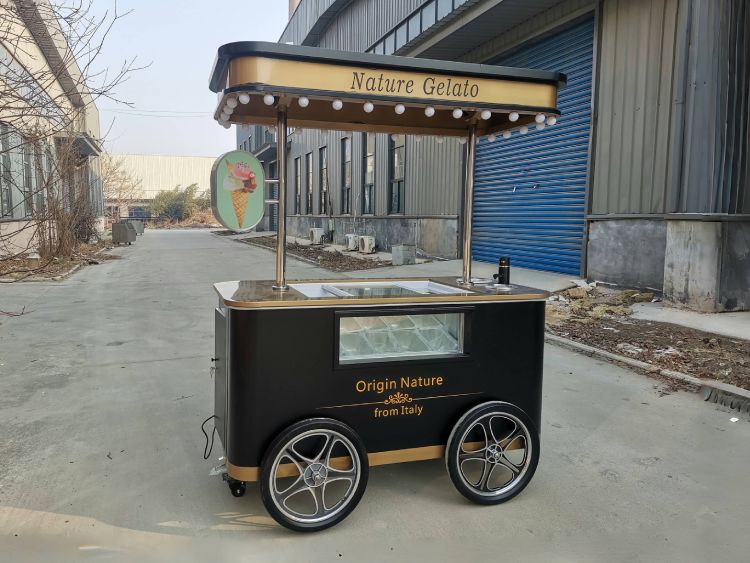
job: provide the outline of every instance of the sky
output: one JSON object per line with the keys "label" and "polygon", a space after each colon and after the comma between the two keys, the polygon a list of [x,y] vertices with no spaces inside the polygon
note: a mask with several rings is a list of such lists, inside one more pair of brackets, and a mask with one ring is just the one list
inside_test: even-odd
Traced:
{"label": "sky", "polygon": [[[218,97],[208,89],[208,80],[218,47],[229,42],[245,40],[277,41],[287,23],[288,15],[288,0],[118,0],[117,12],[133,11],[115,25],[104,43],[104,48],[96,63],[97,68],[119,69],[125,59],[136,57],[136,65],[151,65],[131,74],[127,82],[118,86],[115,92],[118,99],[132,103],[132,108],[101,97],[97,102],[105,150],[110,153],[160,154],[194,156],[217,156],[235,147],[235,127],[224,129],[211,118]],[[114,0],[94,0],[94,13],[103,14],[114,7]]]}

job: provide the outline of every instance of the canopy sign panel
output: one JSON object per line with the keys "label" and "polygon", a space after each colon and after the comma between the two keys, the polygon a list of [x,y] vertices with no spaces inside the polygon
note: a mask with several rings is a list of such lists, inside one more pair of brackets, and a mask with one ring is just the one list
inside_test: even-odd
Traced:
{"label": "canopy sign panel", "polygon": [[559,73],[443,61],[332,51],[314,48],[255,42],[227,44],[221,47],[211,78],[211,88],[220,95],[215,118],[231,123],[275,124],[277,107],[281,105],[287,107],[289,125],[306,128],[401,132],[416,134],[465,135],[469,125],[475,124],[480,135],[493,133],[532,122],[539,115],[552,116],[560,114],[556,107],[558,89],[566,79]]}
{"label": "canopy sign panel", "polygon": [[255,227],[263,217],[264,209],[264,187],[265,179],[262,165],[254,155],[245,151],[236,150],[224,154],[217,159],[213,166],[211,173],[211,200],[213,213],[217,220],[225,227],[236,232],[245,232]]}

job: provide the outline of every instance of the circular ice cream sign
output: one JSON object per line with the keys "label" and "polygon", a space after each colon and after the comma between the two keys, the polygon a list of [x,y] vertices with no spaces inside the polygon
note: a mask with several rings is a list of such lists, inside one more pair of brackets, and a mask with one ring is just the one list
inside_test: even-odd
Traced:
{"label": "circular ice cream sign", "polygon": [[213,166],[211,174],[211,199],[213,213],[217,220],[228,229],[238,232],[245,232],[256,226],[262,218],[264,213],[264,185],[265,181],[262,165],[254,155],[245,151],[236,150],[227,153],[219,157]]}

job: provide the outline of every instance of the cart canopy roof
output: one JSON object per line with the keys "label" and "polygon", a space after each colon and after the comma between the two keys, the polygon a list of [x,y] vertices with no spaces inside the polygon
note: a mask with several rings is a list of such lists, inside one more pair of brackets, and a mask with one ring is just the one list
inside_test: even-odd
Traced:
{"label": "cart canopy roof", "polygon": [[495,133],[533,122],[538,115],[553,116],[559,115],[556,105],[558,89],[565,84],[565,75],[554,72],[466,63],[347,52],[265,42],[236,42],[220,46],[210,80],[210,89],[220,95],[214,117],[227,127],[230,123],[275,124],[278,107],[286,107],[289,126],[305,128],[464,136],[473,122],[479,135]]}

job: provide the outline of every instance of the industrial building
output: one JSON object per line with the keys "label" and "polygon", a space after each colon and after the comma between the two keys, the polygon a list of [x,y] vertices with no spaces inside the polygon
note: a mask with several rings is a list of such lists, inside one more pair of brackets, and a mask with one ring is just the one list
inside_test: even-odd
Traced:
{"label": "industrial building", "polygon": [[[750,309],[750,133],[750,7],[745,0],[478,0],[303,0],[290,3],[293,13],[279,41],[322,48],[562,71],[569,79],[558,100],[562,115],[556,122],[514,131],[509,138],[481,139],[477,147],[472,249],[476,260],[492,262],[509,255],[514,265],[568,274],[621,285],[657,289],[668,298],[705,311]],[[466,146],[455,140],[396,135],[297,130],[285,141],[289,164],[288,233],[307,237],[310,227],[324,227],[338,243],[349,233],[374,235],[380,249],[403,243],[415,244],[424,255],[449,258],[460,256],[463,171],[459,164]],[[237,145],[258,155],[274,178],[277,142],[264,127],[238,126]],[[265,227],[272,227],[276,217],[271,204]]]}
{"label": "industrial building", "polygon": [[146,218],[151,216],[149,205],[156,195],[161,192],[174,190],[176,188],[184,189],[192,185],[196,186],[196,195],[209,193],[210,187],[210,173],[216,159],[211,157],[140,154],[119,153],[107,155],[132,181],[133,189],[124,194],[113,193],[105,202],[108,217],[112,219],[123,218]]}

